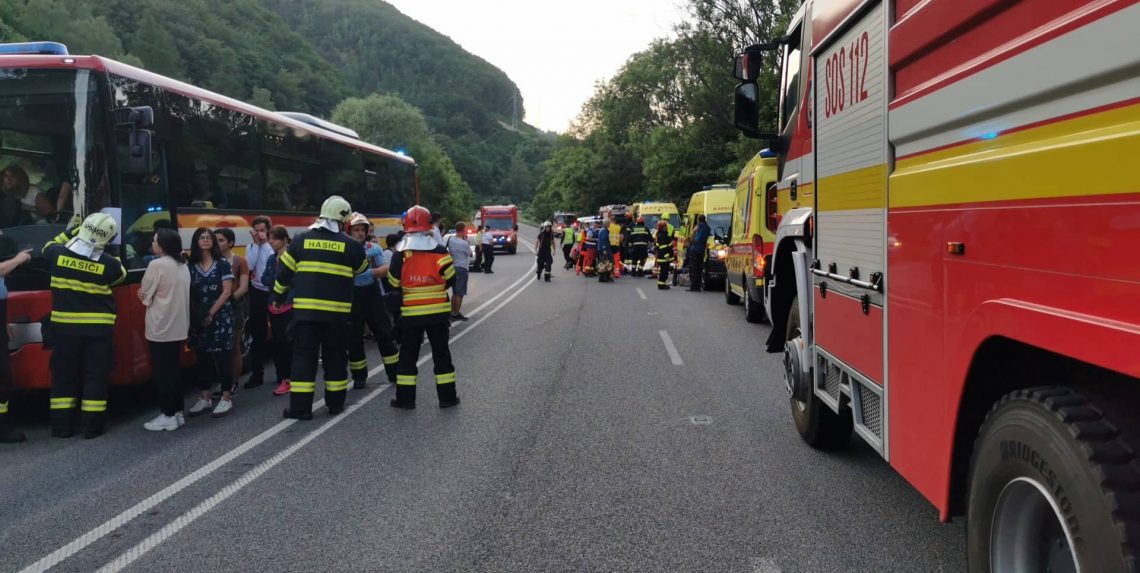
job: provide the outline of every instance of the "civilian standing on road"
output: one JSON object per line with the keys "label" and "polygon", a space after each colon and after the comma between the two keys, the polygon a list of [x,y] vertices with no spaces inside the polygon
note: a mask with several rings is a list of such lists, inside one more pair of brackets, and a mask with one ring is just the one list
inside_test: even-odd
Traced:
{"label": "civilian standing on road", "polygon": [[697,217],[697,224],[686,257],[686,261],[690,275],[690,292],[700,292],[702,288],[704,265],[706,255],[707,243],[711,236],[711,230],[707,222],[706,215],[700,213]]}
{"label": "civilian standing on road", "polygon": [[472,272],[478,273],[483,272],[483,263],[484,257],[482,244],[483,242],[485,227],[481,225],[477,227],[477,231],[475,237],[475,259],[469,270]]}
{"label": "civilian standing on road", "polygon": [[113,332],[117,316],[117,307],[111,287],[126,279],[126,271],[118,258],[106,253],[105,248],[117,235],[117,224],[109,214],[95,213],[86,218],[81,225],[58,235],[44,247],[43,253],[51,279],[52,310],[48,337],[53,348],[50,364],[52,375],[51,405],[53,437],[68,438],[75,434],[75,409],[80,408],[84,439],[95,438],[103,434],[108,394],[108,377],[114,366]]}
{"label": "civilian standing on road", "polygon": [[[212,231],[203,227],[194,232],[191,247],[189,271],[191,282],[189,345],[196,351],[198,386],[201,392],[198,400],[187,412],[188,417],[198,416],[209,412],[212,417],[223,417],[233,409],[232,398],[233,384],[231,358],[233,347],[234,312],[229,300],[233,291],[234,276],[229,262],[223,258],[218,244]],[[220,385],[222,394],[216,406],[211,402],[211,388],[215,381]]]}
{"label": "civilian standing on road", "polygon": [[466,239],[466,225],[462,221],[456,224],[454,236],[449,237],[445,246],[452,257],[456,275],[455,284],[452,291],[451,312],[451,320],[465,321],[469,319],[461,313],[462,304],[468,288],[468,269],[470,258],[470,245]]}
{"label": "civilian standing on road", "polygon": [[433,237],[437,242],[437,244],[443,244],[444,242],[442,236],[444,231],[444,227],[442,221],[442,214],[438,212],[432,214],[431,218],[432,232]]}
{"label": "civilian standing on road", "polygon": [[148,341],[152,370],[152,379],[161,413],[143,426],[148,431],[175,431],[184,424],[180,357],[188,336],[190,299],[190,276],[185,267],[181,237],[178,232],[171,229],[159,229],[155,234],[151,249],[156,258],[149,263],[143,276],[138,294],[140,300],[146,308],[145,321],[145,336]]}
{"label": "civilian standing on road", "polygon": [[492,268],[495,257],[494,250],[494,238],[489,228],[485,226],[483,235],[481,241],[482,241],[483,259],[483,272],[489,274],[493,273]]}
{"label": "civilian standing on road", "polygon": [[396,364],[398,360],[398,350],[392,339],[391,324],[379,284],[388,273],[388,268],[383,262],[382,248],[368,240],[372,229],[371,220],[359,213],[354,213],[349,222],[349,234],[365,248],[369,266],[355,276],[347,351],[350,371],[354,382],[353,389],[366,389],[369,368],[365,352],[364,327],[368,327],[379,349],[389,383],[396,382]]}
{"label": "civilian standing on road", "polygon": [[233,332],[234,336],[231,355],[232,375],[234,394],[237,390],[237,383],[242,374],[243,364],[242,345],[245,325],[250,313],[248,294],[250,290],[251,274],[246,259],[232,252],[236,237],[232,230],[228,228],[219,228],[214,231],[215,239],[218,243],[223,259],[229,263],[235,278],[233,294],[230,299],[230,303],[233,308],[234,324]]}
{"label": "civilian standing on road", "polygon": [[[16,443],[24,441],[27,437],[21,432],[17,432],[11,427],[9,419],[9,402],[13,385],[13,379],[8,352],[4,351],[0,353],[0,443]],[[31,260],[30,249],[18,253],[12,258],[0,263],[0,320],[0,324],[7,325],[7,299],[8,293],[4,277],[11,273],[14,269]],[[5,350],[8,346],[8,337],[7,328],[0,328],[0,345]]]}
{"label": "civilian standing on road", "polygon": [[401,240],[389,271],[389,284],[402,290],[402,340],[399,357],[396,396],[390,402],[390,406],[403,409],[415,409],[419,353],[425,333],[431,346],[437,393],[441,409],[451,407],[460,403],[456,390],[456,376],[448,344],[450,304],[446,289],[454,284],[456,273],[448,250],[432,238],[429,210],[417,205],[408,211],[404,224],[407,235]]}
{"label": "civilian standing on road", "polygon": [[540,232],[537,238],[537,252],[536,256],[537,260],[536,280],[541,279],[545,271],[545,282],[551,282],[551,271],[553,262],[554,240],[551,221],[544,221],[540,229]]}
{"label": "civilian standing on road", "polygon": [[250,272],[249,311],[247,326],[252,340],[250,348],[251,375],[243,387],[249,389],[264,384],[264,364],[268,347],[268,333],[267,329],[269,301],[272,284],[271,280],[267,287],[263,277],[269,269],[269,258],[275,253],[269,242],[269,231],[273,226],[270,218],[265,216],[254,217],[250,231],[251,243],[246,249],[246,257]]}
{"label": "civilian standing on road", "polygon": [[[273,395],[278,396],[289,394],[291,387],[291,371],[292,355],[291,326],[293,314],[293,298],[291,292],[283,304],[271,299],[267,301],[267,312],[272,332],[272,355],[277,383]],[[279,225],[271,228],[268,234],[268,243],[274,251],[269,257],[260,283],[271,288],[276,280],[276,270],[279,258],[284,254],[290,240],[287,229]]]}

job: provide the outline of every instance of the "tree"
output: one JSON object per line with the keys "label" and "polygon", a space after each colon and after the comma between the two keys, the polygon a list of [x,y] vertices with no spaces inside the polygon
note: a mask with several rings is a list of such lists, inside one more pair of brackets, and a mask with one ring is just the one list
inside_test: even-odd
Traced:
{"label": "tree", "polygon": [[153,11],[148,11],[142,19],[130,51],[139,56],[145,64],[147,69],[163,75],[181,79],[186,77],[185,66],[171,35],[155,16]]}

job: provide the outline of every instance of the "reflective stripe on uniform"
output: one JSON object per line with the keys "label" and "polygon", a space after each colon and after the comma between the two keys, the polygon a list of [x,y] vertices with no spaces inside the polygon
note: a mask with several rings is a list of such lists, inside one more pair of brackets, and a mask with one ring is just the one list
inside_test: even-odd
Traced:
{"label": "reflective stripe on uniform", "polygon": [[349,366],[351,370],[362,370],[367,368],[368,364],[367,359],[356,361],[350,361]]}
{"label": "reflective stripe on uniform", "polygon": [[0,414],[7,414],[9,410],[9,407],[8,402],[0,402]]}
{"label": "reflective stripe on uniform", "polygon": [[443,285],[432,285],[428,286],[412,287],[407,287],[402,290],[406,294],[410,293],[437,292],[445,292],[447,288]]}
{"label": "reflective stripe on uniform", "polygon": [[449,280],[456,275],[456,271],[454,266],[449,266],[443,270],[442,274],[445,280]]}
{"label": "reflective stripe on uniform", "polygon": [[383,363],[386,365],[394,364],[398,363],[399,358],[399,354],[395,354],[383,357]]}
{"label": "reflective stripe on uniform", "polygon": [[414,301],[429,301],[446,300],[446,291],[440,290],[436,292],[424,293],[406,293],[403,295],[403,299],[406,303]]}
{"label": "reflective stripe on uniform", "polygon": [[286,251],[279,259],[281,263],[291,270],[295,272],[297,268],[295,259]]}
{"label": "reflective stripe on uniform", "polygon": [[351,313],[351,303],[321,299],[305,298],[295,298],[293,304],[295,309],[306,310],[312,310],[341,313]]}
{"label": "reflective stripe on uniform", "polygon": [[288,292],[289,288],[283,285],[279,282],[275,280],[274,285],[274,292],[278,294],[284,294]]}
{"label": "reflective stripe on uniform", "polygon": [[450,313],[451,307],[450,303],[446,302],[441,303],[412,306],[405,306],[401,308],[401,316],[408,317],[420,316],[443,313]]}
{"label": "reflective stripe on uniform", "polygon": [[335,381],[331,380],[325,380],[325,386],[326,392],[330,392],[343,391],[347,390],[348,384],[347,378],[346,380],[339,380]]}
{"label": "reflective stripe on uniform", "polygon": [[98,284],[60,277],[52,276],[50,283],[50,287],[93,294],[110,295],[112,292],[110,287]]}
{"label": "reflective stripe on uniform", "polygon": [[397,385],[410,386],[416,386],[417,375],[397,375]]}
{"label": "reflective stripe on uniform", "polygon": [[67,311],[52,310],[51,321],[56,323],[79,324],[97,324],[114,325],[116,318],[116,314],[105,313],[65,312]]}
{"label": "reflective stripe on uniform", "polygon": [[401,286],[401,281],[397,278],[390,275],[388,276],[389,284],[394,288],[400,288]]}
{"label": "reflective stripe on uniform", "polygon": [[436,381],[437,385],[447,384],[456,382],[456,372],[449,372],[451,373],[436,374]]}
{"label": "reflective stripe on uniform", "polygon": [[315,382],[306,382],[290,381],[290,393],[315,393]]}
{"label": "reflective stripe on uniform", "polygon": [[347,266],[316,261],[300,261],[297,265],[297,273],[320,273],[351,278],[355,276],[354,270]]}
{"label": "reflective stripe on uniform", "polygon": [[54,397],[50,399],[50,409],[54,410],[61,409],[69,409],[77,407],[79,399],[71,397],[60,397],[58,398]]}
{"label": "reflective stripe on uniform", "polygon": [[82,400],[82,411],[87,412],[104,412],[107,408],[107,400]]}

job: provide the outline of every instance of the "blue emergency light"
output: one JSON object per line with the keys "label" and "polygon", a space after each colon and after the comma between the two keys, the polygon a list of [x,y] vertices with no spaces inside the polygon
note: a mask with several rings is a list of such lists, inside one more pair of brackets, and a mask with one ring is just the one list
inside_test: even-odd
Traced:
{"label": "blue emergency light", "polygon": [[762,158],[776,158],[777,154],[769,149],[765,149],[759,152],[759,156]]}
{"label": "blue emergency light", "polygon": [[22,42],[20,43],[12,43],[0,44],[0,54],[6,55],[23,54],[46,55],[69,55],[68,49],[64,44],[56,42]]}

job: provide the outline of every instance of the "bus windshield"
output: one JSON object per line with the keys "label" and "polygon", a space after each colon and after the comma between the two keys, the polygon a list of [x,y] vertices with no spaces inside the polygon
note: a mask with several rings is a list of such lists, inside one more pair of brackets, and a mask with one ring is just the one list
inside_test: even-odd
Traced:
{"label": "bus windshield", "polygon": [[[99,127],[102,118],[94,76],[87,70],[45,70],[10,68],[0,70],[0,222],[0,260],[9,258],[22,249],[33,249],[33,256],[39,256],[42,245],[65,228],[72,215],[85,202],[90,209],[97,210],[108,204],[109,189]],[[45,288],[46,279],[41,262],[32,262],[10,275],[6,285],[13,290]]]}
{"label": "bus windshield", "polygon": [[513,223],[511,217],[497,217],[488,215],[485,222],[486,226],[492,230],[504,231],[505,230],[513,230]]}

